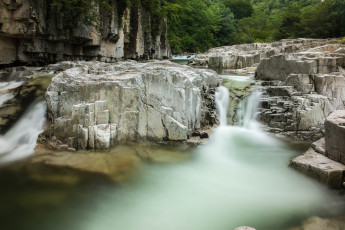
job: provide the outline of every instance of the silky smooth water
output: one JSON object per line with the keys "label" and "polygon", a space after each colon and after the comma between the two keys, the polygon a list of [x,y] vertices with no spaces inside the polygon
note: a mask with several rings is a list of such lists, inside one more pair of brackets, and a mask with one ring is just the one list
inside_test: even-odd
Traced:
{"label": "silky smooth water", "polygon": [[37,141],[38,136],[43,130],[43,126],[45,119],[45,115],[46,103],[42,101],[43,102],[34,102],[12,128],[8,132],[3,135],[0,135],[0,165],[8,163],[30,156],[34,151]]}
{"label": "silky smooth water", "polygon": [[[14,181],[8,182],[0,193],[2,205],[0,211],[4,229],[101,230],[123,229],[128,230],[158,230],[162,229],[173,230],[224,230],[247,224],[258,229],[283,229],[313,215],[338,215],[344,206],[343,200],[321,185],[288,168],[289,160],[300,153],[282,142],[259,131],[254,131],[240,127],[223,126],[216,129],[207,144],[192,151],[188,160],[176,163],[143,163],[139,165],[132,179],[120,186],[107,183],[90,182],[86,185],[63,186],[57,183],[36,184],[32,182],[19,183]],[[6,203],[12,199],[13,203]]]}
{"label": "silky smooth water", "polygon": [[[0,193],[0,215],[2,229],[21,229],[35,230],[39,229],[60,230],[70,229],[79,230],[230,230],[243,225],[248,225],[260,230],[278,230],[293,226],[306,218],[314,215],[327,216],[337,215],[344,211],[344,198],[337,196],[335,192],[296,172],[288,167],[289,161],[302,152],[260,130],[247,127],[228,126],[224,124],[214,130],[207,144],[183,153],[177,148],[176,155],[188,155],[184,161],[169,163],[154,163],[143,160],[133,171],[133,177],[119,185],[101,180],[89,180],[85,183],[73,184],[64,184],[57,181],[39,182],[30,179],[30,169],[17,173],[0,171],[2,186]],[[226,108],[225,104],[217,101],[217,105]],[[163,153],[166,148],[154,149]],[[140,149],[139,145],[136,151],[139,156]],[[98,154],[112,154],[107,152]],[[60,176],[58,171],[56,177]]]}

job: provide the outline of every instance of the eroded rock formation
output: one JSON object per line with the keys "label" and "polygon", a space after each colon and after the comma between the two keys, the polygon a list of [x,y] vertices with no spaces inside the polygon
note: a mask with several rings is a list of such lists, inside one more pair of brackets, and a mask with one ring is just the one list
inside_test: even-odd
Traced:
{"label": "eroded rock formation", "polygon": [[227,46],[219,47],[210,49],[206,53],[197,55],[194,58],[190,59],[190,64],[198,66],[208,66],[209,68],[228,69],[240,69],[248,67],[257,66],[261,60],[272,57],[273,56],[279,54],[291,53],[295,52],[309,49],[318,46],[324,45],[330,43],[333,39],[285,39],[280,41],[271,43],[256,43]]}
{"label": "eroded rock formation", "polygon": [[215,111],[214,91],[219,82],[216,72],[209,70],[199,70],[165,61],[161,62],[138,63],[134,61],[111,64],[96,62],[80,62],[76,68],[69,69],[55,76],[46,94],[49,115],[54,125],[53,134],[61,141],[70,147],[79,148],[108,148],[114,143],[144,140],[155,141],[170,140],[174,141],[186,140],[193,130],[215,123],[217,118]]}
{"label": "eroded rock formation", "polygon": [[[59,7],[48,0],[39,1],[33,0],[0,0],[0,66],[21,64],[40,65],[65,60],[96,60],[113,62],[114,60],[126,58],[137,59],[164,58],[170,56],[170,49],[167,40],[167,21],[164,19],[159,21],[159,25],[155,25],[155,31],[153,31],[152,20],[152,16],[150,12],[145,6],[139,5],[120,9],[120,3],[123,1],[110,1],[113,7],[113,11],[110,17],[106,17],[103,21],[99,22],[101,28],[97,29],[91,26],[87,26],[80,22],[78,22],[73,30],[65,25],[60,13],[63,13]],[[101,15],[105,12],[99,12]]]}
{"label": "eroded rock formation", "polygon": [[345,74],[343,69],[345,60],[345,50],[343,45],[337,44],[329,44],[324,46],[313,48],[306,51],[289,54],[282,54],[273,56],[268,59],[263,59],[260,63],[255,74],[255,78],[262,81],[266,93],[262,99],[261,108],[261,121],[268,126],[269,131],[304,140],[316,140],[323,136],[324,130],[324,122],[327,116],[333,111],[339,109],[343,109],[345,104]]}

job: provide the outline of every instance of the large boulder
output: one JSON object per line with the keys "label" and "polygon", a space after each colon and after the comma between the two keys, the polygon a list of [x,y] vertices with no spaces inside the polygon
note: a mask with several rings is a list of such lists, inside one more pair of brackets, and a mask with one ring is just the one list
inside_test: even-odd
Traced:
{"label": "large boulder", "polygon": [[199,70],[165,61],[157,62],[139,63],[132,61],[113,64],[94,62],[86,62],[80,67],[69,69],[53,78],[52,82],[47,91],[46,95],[48,110],[48,115],[51,119],[54,127],[53,132],[57,139],[70,147],[79,148],[107,148],[118,142],[126,142],[143,140],[154,141],[170,140],[175,141],[186,140],[192,131],[201,127],[215,124],[217,117],[215,111],[214,90],[219,84],[218,75],[212,70]]}

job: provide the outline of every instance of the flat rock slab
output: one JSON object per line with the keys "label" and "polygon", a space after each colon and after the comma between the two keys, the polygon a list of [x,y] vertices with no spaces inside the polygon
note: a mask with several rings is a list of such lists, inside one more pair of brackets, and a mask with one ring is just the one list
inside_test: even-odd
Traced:
{"label": "flat rock slab", "polygon": [[334,161],[321,154],[316,152],[313,148],[310,148],[305,154],[295,158],[290,164],[291,167],[301,172],[306,175],[316,179],[322,183],[326,184],[332,188],[342,188],[344,180],[345,165]]}

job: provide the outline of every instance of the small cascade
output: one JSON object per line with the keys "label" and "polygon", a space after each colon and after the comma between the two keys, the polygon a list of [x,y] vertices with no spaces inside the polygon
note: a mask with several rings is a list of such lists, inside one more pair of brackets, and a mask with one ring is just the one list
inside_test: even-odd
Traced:
{"label": "small cascade", "polygon": [[217,111],[219,116],[220,126],[226,126],[227,124],[227,115],[229,100],[229,91],[226,87],[222,86],[218,87],[216,92],[215,95],[216,99],[216,103]]}
{"label": "small cascade", "polygon": [[252,92],[245,100],[244,103],[244,108],[245,108],[243,116],[243,127],[248,128],[257,129],[258,127],[257,116],[257,112],[262,94],[262,92],[257,90],[257,91]]}
{"label": "small cascade", "polygon": [[246,128],[253,129],[259,129],[259,122],[257,121],[258,109],[260,103],[262,92],[257,90],[258,91],[253,91],[250,95],[243,99],[239,104],[236,110],[236,116],[237,124]]}
{"label": "small cascade", "polygon": [[43,130],[43,127],[45,119],[45,115],[46,103],[44,102],[35,102],[13,127],[4,135],[0,137],[0,164],[12,162],[26,157],[32,154],[36,145],[38,136]]}

